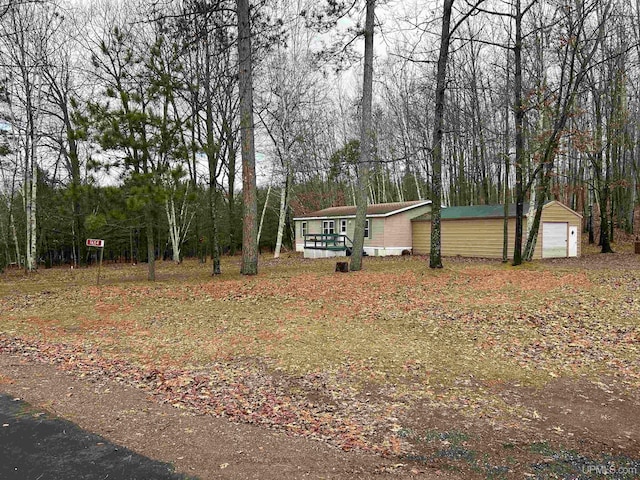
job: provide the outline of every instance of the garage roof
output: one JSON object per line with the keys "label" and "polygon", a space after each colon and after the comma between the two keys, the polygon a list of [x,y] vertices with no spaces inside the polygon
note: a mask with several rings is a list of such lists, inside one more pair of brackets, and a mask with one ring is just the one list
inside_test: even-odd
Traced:
{"label": "garage roof", "polygon": [[[446,207],[441,210],[441,219],[461,219],[484,218],[504,218],[504,205],[478,205],[476,206],[464,206]],[[426,213],[412,220],[413,221],[424,221],[431,220],[431,213]],[[509,217],[515,217],[516,211],[516,204],[509,204]],[[529,203],[524,203],[524,214],[526,215],[529,209]]]}

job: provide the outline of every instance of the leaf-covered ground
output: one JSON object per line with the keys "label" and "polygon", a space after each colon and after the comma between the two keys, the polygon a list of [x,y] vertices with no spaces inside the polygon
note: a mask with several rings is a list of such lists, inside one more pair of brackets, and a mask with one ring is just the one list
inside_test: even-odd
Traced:
{"label": "leaf-covered ground", "polygon": [[572,455],[584,459],[568,465],[585,478],[595,477],[610,456],[631,472],[640,454],[638,427],[623,428],[626,416],[640,413],[637,391],[640,386],[640,256],[618,254],[609,256],[587,255],[581,259],[533,263],[517,269],[497,262],[449,260],[444,270],[430,271],[424,258],[366,259],[364,272],[345,274],[333,273],[334,261],[307,261],[294,256],[276,261],[263,259],[259,277],[242,278],[236,260],[225,260],[222,277],[211,278],[208,265],[160,263],[158,283],[146,284],[144,266],[113,265],[103,269],[101,286],[95,286],[96,270],[51,269],[29,276],[13,271],[0,276],[0,347],[85,375],[109,376],[154,392],[160,399],[181,408],[228,417],[326,441],[347,450],[355,448],[399,457],[399,461],[419,466],[433,463],[481,477],[512,477],[565,478],[554,469]]}

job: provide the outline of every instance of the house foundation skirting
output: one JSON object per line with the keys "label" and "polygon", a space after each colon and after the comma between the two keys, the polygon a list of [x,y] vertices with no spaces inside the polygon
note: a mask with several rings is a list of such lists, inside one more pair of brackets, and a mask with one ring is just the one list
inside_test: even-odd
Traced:
{"label": "house foundation skirting", "polygon": [[365,246],[364,250],[368,256],[401,256],[403,251],[412,251],[412,247],[383,247]]}
{"label": "house foundation skirting", "polygon": [[321,258],[346,257],[346,251],[342,250],[337,251],[335,250],[319,249],[315,249],[305,248],[304,251],[304,258],[316,259]]}

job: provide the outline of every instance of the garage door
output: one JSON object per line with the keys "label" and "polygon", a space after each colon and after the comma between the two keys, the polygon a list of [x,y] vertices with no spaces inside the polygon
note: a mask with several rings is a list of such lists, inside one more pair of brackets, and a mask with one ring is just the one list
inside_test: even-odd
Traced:
{"label": "garage door", "polygon": [[568,228],[568,223],[557,223],[545,222],[543,225],[543,234],[542,238],[543,242],[542,247],[542,258],[551,258],[566,257],[568,244],[567,240]]}

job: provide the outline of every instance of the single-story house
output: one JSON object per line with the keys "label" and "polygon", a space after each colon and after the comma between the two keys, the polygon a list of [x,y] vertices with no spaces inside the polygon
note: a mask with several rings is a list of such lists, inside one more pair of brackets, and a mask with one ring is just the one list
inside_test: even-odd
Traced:
{"label": "single-story house", "polygon": [[[305,258],[319,258],[345,256],[351,251],[356,211],[356,206],[338,206],[312,212],[295,218],[296,251],[303,251]],[[366,217],[364,250],[367,255],[376,256],[401,255],[404,250],[411,252],[413,243],[411,220],[430,211],[431,201],[427,200],[374,204],[368,205]]]}
{"label": "single-story house", "polygon": [[[503,250],[504,205],[482,205],[480,206],[450,207],[441,209],[441,252],[443,256],[453,256],[495,258],[502,258]],[[539,232],[533,259],[548,258],[575,257],[580,256],[582,216],[558,201],[550,201],[543,206]],[[428,255],[430,251],[431,219],[430,212],[412,219],[413,253]],[[508,256],[512,259],[515,240],[515,205],[510,205],[508,225]],[[527,217],[535,215],[535,209],[525,204],[524,208],[523,237],[526,236]],[[523,239],[523,248],[527,239]]]}

